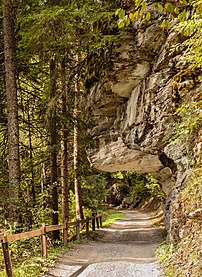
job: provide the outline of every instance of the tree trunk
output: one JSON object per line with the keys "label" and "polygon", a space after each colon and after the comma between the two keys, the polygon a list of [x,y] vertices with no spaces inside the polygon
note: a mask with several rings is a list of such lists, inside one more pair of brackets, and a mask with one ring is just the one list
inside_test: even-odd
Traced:
{"label": "tree trunk", "polygon": [[62,215],[63,223],[69,220],[69,185],[68,178],[67,155],[67,131],[65,128],[65,126],[62,127],[64,127],[61,131],[61,174],[62,192]]}
{"label": "tree trunk", "polygon": [[84,219],[82,204],[82,198],[81,187],[78,176],[79,162],[79,151],[78,140],[79,136],[78,119],[78,85],[76,82],[75,86],[75,90],[74,109],[74,116],[75,120],[74,129],[74,142],[73,149],[74,165],[74,182],[75,192],[76,212],[76,218],[79,219]]}
{"label": "tree trunk", "polygon": [[[52,199],[51,203],[52,213],[52,224],[57,226],[58,222],[58,190],[57,177],[58,179],[57,172],[57,134],[56,110],[54,106],[51,111],[50,124],[50,145],[51,149],[50,158],[50,169],[51,193]],[[56,64],[54,58],[53,58],[50,63],[50,100],[52,100],[56,95],[56,89],[57,91],[56,84]],[[59,231],[54,231],[53,234],[53,239],[55,240],[59,240]]]}
{"label": "tree trunk", "polygon": [[5,66],[5,70],[6,74],[5,76],[6,90],[7,102],[8,124],[8,157],[9,179],[9,217],[13,222],[18,220],[18,215],[17,208],[19,188],[20,176],[20,166],[19,143],[19,136],[18,113],[17,88],[16,81],[16,69],[15,58],[14,35],[14,28],[12,18],[12,6],[9,1],[5,0],[3,6],[3,27]]}
{"label": "tree trunk", "polygon": [[34,183],[34,171],[33,154],[32,137],[31,124],[30,107],[30,99],[28,99],[28,109],[27,114],[28,112],[28,119],[27,117],[28,123],[28,129],[29,145],[29,155],[30,161],[31,177],[30,184],[32,200],[32,207],[36,206],[35,205],[36,199],[36,193]]}
{"label": "tree trunk", "polygon": [[69,221],[69,191],[68,172],[68,168],[67,143],[67,125],[66,121],[67,111],[67,105],[66,92],[67,92],[65,68],[65,63],[64,60],[61,66],[62,84],[62,90],[63,94],[62,95],[62,116],[61,143],[61,173],[62,193],[62,215],[63,223],[67,221]]}

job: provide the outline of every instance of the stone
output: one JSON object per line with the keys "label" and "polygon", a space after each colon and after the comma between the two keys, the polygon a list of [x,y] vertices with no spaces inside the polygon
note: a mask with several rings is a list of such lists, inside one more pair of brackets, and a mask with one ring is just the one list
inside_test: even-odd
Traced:
{"label": "stone", "polygon": [[170,195],[175,184],[175,180],[173,179],[173,175],[172,170],[168,167],[166,167],[164,168],[159,171],[158,178],[161,184],[162,184],[162,188],[164,192],[167,197],[170,196]]}
{"label": "stone", "polygon": [[[86,113],[96,126],[89,131],[95,144],[88,151],[89,159],[93,167],[101,171],[111,172],[132,170],[141,173],[151,173],[159,179],[166,197],[166,215],[167,229],[172,228],[170,223],[171,205],[176,199],[190,173],[189,168],[190,160],[188,146],[175,138],[174,122],[180,118],[175,115],[176,110],[183,101],[186,103],[202,89],[201,84],[193,73],[185,73],[183,56],[176,46],[184,40],[171,28],[165,31],[159,27],[158,14],[155,14],[150,22],[144,22],[134,21],[131,27],[123,31],[122,38],[114,46],[112,54],[113,67],[91,90],[91,94],[87,96]],[[201,142],[198,142],[193,151],[197,153]],[[182,78],[178,74],[182,68],[184,72]],[[174,77],[178,76],[177,85]]]}
{"label": "stone", "polygon": [[117,141],[112,141],[114,142],[107,143],[100,138],[100,148],[94,152],[89,152],[92,165],[97,169],[101,171],[111,172],[122,171],[134,170],[139,173],[156,172],[163,167],[157,156],[141,152],[142,151],[130,149],[123,143],[122,138],[119,137]]}

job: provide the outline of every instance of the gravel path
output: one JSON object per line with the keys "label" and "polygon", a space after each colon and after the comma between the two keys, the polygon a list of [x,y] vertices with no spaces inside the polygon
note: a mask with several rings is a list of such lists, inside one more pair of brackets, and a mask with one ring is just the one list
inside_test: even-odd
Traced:
{"label": "gravel path", "polygon": [[44,277],[115,277],[158,277],[163,276],[155,262],[154,254],[157,246],[162,240],[161,234],[160,230],[152,225],[151,218],[148,214],[135,210],[125,210],[124,213],[124,218],[116,222],[108,228],[104,228],[96,232],[95,240],[91,241],[87,241],[76,246],[73,250],[66,253],[60,258],[54,268],[50,269],[48,273]]}

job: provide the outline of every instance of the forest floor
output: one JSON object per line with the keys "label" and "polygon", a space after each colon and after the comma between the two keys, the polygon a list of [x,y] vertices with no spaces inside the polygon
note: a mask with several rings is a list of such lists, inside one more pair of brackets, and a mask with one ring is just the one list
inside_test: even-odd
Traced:
{"label": "forest floor", "polygon": [[74,249],[62,255],[58,260],[54,268],[49,269],[49,272],[44,275],[44,277],[74,277],[78,276],[83,277],[141,277],[159,277],[163,275],[155,260],[155,251],[157,247],[162,241],[162,237],[160,228],[154,226],[153,223],[154,218],[151,217],[149,213],[136,210],[123,210],[124,215],[123,219],[117,221],[110,226],[99,230],[93,234],[93,238],[78,245],[74,245]]}

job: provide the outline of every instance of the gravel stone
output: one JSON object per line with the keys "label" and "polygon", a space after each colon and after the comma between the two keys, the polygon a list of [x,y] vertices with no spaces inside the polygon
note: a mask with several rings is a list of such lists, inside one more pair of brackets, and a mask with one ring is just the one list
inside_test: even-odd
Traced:
{"label": "gravel stone", "polygon": [[95,264],[91,265],[84,271],[78,276],[81,277],[110,277],[153,277],[162,276],[159,274],[161,274],[157,267],[155,263],[145,264],[136,264],[129,262],[122,262],[116,261],[118,262],[105,262],[101,264]]}
{"label": "gravel stone", "polygon": [[62,257],[61,256],[53,269],[52,267],[44,277],[116,277],[159,277],[164,275],[156,263],[155,258],[155,251],[162,239],[160,230],[152,225],[152,220],[149,214],[135,210],[125,210],[123,219],[116,222],[108,228],[104,228],[96,231],[94,238],[75,246],[73,250],[66,252]]}

